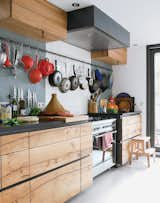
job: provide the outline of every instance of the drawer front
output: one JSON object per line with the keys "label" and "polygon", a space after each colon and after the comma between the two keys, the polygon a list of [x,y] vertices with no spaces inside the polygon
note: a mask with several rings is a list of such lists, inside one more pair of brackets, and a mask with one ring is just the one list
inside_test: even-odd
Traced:
{"label": "drawer front", "polygon": [[30,172],[31,176],[33,176],[44,172],[55,168],[67,163],[69,163],[80,158],[80,138],[76,138],[63,142],[58,143],[30,149]]}
{"label": "drawer front", "polygon": [[78,161],[74,163],[56,170],[31,181],[31,203],[62,203],[68,200],[80,192],[80,161]]}
{"label": "drawer front", "polygon": [[123,142],[122,145],[122,165],[126,164],[127,162],[128,164],[129,158],[129,144],[130,140]]}
{"label": "drawer front", "polygon": [[0,193],[0,203],[30,203],[29,187],[29,183],[23,183],[23,184],[16,186],[12,188],[6,190]]}
{"label": "drawer front", "polygon": [[80,137],[80,126],[73,126],[69,127],[63,128],[58,128],[49,130],[45,130],[33,132],[29,133],[29,138],[30,148],[33,148],[45,145],[54,144],[65,141],[75,138]]}
{"label": "drawer front", "polygon": [[2,168],[2,188],[3,188],[21,181],[26,179],[29,178],[29,151],[27,150],[23,150],[25,151],[17,152],[1,156]]}
{"label": "drawer front", "polygon": [[137,135],[140,135],[142,131],[141,115],[137,115],[137,116],[124,117],[122,120],[122,140],[128,139]]}
{"label": "drawer front", "polygon": [[81,139],[81,158],[87,156],[92,153],[93,149],[93,139],[91,134],[87,136],[82,136]]}
{"label": "drawer front", "polygon": [[28,133],[23,133],[21,134],[17,134],[2,136],[0,138],[0,154],[3,155],[15,152],[20,151],[27,149],[28,149]]}
{"label": "drawer front", "polygon": [[81,191],[85,190],[86,189],[90,186],[92,185],[93,181],[92,165],[92,157],[91,155],[81,160]]}
{"label": "drawer front", "polygon": [[82,124],[81,127],[81,136],[90,136],[92,134],[92,130],[91,123],[85,123],[87,124]]}

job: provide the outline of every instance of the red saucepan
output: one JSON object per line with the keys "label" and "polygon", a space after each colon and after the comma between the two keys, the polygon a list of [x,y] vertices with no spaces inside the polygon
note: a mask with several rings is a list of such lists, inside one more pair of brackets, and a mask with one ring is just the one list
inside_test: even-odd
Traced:
{"label": "red saucepan", "polygon": [[42,74],[39,69],[38,66],[38,56],[36,56],[36,59],[34,67],[29,73],[29,78],[32,84],[33,83],[34,84],[40,82],[42,79]]}
{"label": "red saucepan", "polygon": [[30,70],[33,66],[34,65],[34,61],[33,61],[32,57],[31,57],[28,55],[24,55],[21,59],[21,61],[20,61],[23,65],[24,66],[24,70],[26,71]]}
{"label": "red saucepan", "polygon": [[48,58],[44,59],[43,59],[39,61],[38,66],[39,69],[43,76],[47,76],[53,73],[54,71],[54,65],[51,63],[50,63]]}

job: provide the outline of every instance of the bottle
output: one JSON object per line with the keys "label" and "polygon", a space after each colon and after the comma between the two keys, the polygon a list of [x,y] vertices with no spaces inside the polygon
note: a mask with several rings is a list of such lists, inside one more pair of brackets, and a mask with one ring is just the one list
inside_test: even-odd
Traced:
{"label": "bottle", "polygon": [[23,116],[26,114],[26,107],[23,93],[23,89],[21,87],[20,91],[20,95],[19,108],[19,114]]}
{"label": "bottle", "polygon": [[12,115],[13,119],[15,117],[17,117],[18,113],[18,106],[17,102],[15,98],[13,98],[12,103]]}
{"label": "bottle", "polygon": [[25,100],[24,99],[20,99],[19,104],[19,111],[20,115],[24,116],[25,114],[25,108],[26,110],[25,105]]}

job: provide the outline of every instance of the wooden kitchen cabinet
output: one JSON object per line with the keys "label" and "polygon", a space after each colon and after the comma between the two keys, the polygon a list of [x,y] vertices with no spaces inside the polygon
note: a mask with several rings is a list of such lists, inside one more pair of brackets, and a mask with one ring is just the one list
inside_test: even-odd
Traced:
{"label": "wooden kitchen cabinet", "polygon": [[30,175],[31,177],[38,174],[42,173],[55,168],[71,162],[75,160],[80,159],[80,126],[70,126],[72,127],[60,128],[49,130],[34,132],[30,133],[29,138],[30,136]]}
{"label": "wooden kitchen cabinet", "polygon": [[92,51],[91,54],[91,58],[94,60],[100,61],[111,65],[115,65],[126,64],[127,62],[127,49],[125,48],[120,48],[116,49],[112,49],[99,51]]}
{"label": "wooden kitchen cabinet", "polygon": [[17,33],[17,34],[24,35],[31,38],[44,41],[49,41],[60,40],[65,39],[67,34],[67,16],[66,12],[61,9],[58,8],[52,4],[45,0],[32,0],[28,1],[18,0],[1,0],[0,3],[0,27],[5,28]]}
{"label": "wooden kitchen cabinet", "polygon": [[91,124],[89,123],[85,124],[82,124],[81,127],[81,157],[84,157],[90,155],[93,149],[93,142],[92,131]]}
{"label": "wooden kitchen cabinet", "polygon": [[138,115],[126,117],[123,117],[122,120],[122,141],[133,137],[139,135],[141,135],[142,129],[142,118],[140,114]]}
{"label": "wooden kitchen cabinet", "polygon": [[81,191],[83,191],[88,188],[88,187],[92,185],[93,181],[93,177],[92,170],[93,166],[92,165],[92,155],[89,156],[81,160]]}
{"label": "wooden kitchen cabinet", "polygon": [[2,188],[3,188],[21,181],[27,179],[29,176],[29,151],[28,146],[29,148],[28,141],[28,133],[22,133],[18,134],[14,134],[12,135],[2,136],[0,138],[0,150],[1,158],[0,156],[1,162],[1,182]]}
{"label": "wooden kitchen cabinet", "polygon": [[80,161],[76,162],[61,168],[42,176],[31,181],[31,195],[30,193],[31,199],[31,203],[63,203],[80,192]]}
{"label": "wooden kitchen cabinet", "polygon": [[11,188],[3,191],[0,194],[0,203],[30,203],[30,195],[29,182],[27,182]]}
{"label": "wooden kitchen cabinet", "polygon": [[0,155],[4,155],[9,154],[15,152],[21,151],[27,149],[28,149],[29,146],[28,141],[28,133],[19,133],[21,134],[17,134],[2,136],[0,138]]}
{"label": "wooden kitchen cabinet", "polygon": [[2,188],[3,188],[21,181],[26,179],[29,178],[29,150],[23,150],[23,151],[11,153],[6,155],[2,155],[1,158],[2,166],[1,171],[2,169]]}

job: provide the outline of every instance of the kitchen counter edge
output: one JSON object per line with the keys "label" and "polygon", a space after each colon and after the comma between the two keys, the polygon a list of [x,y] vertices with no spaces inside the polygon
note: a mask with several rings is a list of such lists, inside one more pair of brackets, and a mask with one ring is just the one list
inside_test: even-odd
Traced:
{"label": "kitchen counter edge", "polygon": [[54,121],[44,122],[34,123],[26,124],[18,126],[8,127],[0,127],[0,136],[11,135],[20,133],[31,132],[35,131],[51,129],[55,128],[59,128],[71,126],[78,125],[90,122],[87,120],[83,121],[82,121],[66,123],[62,121]]}

